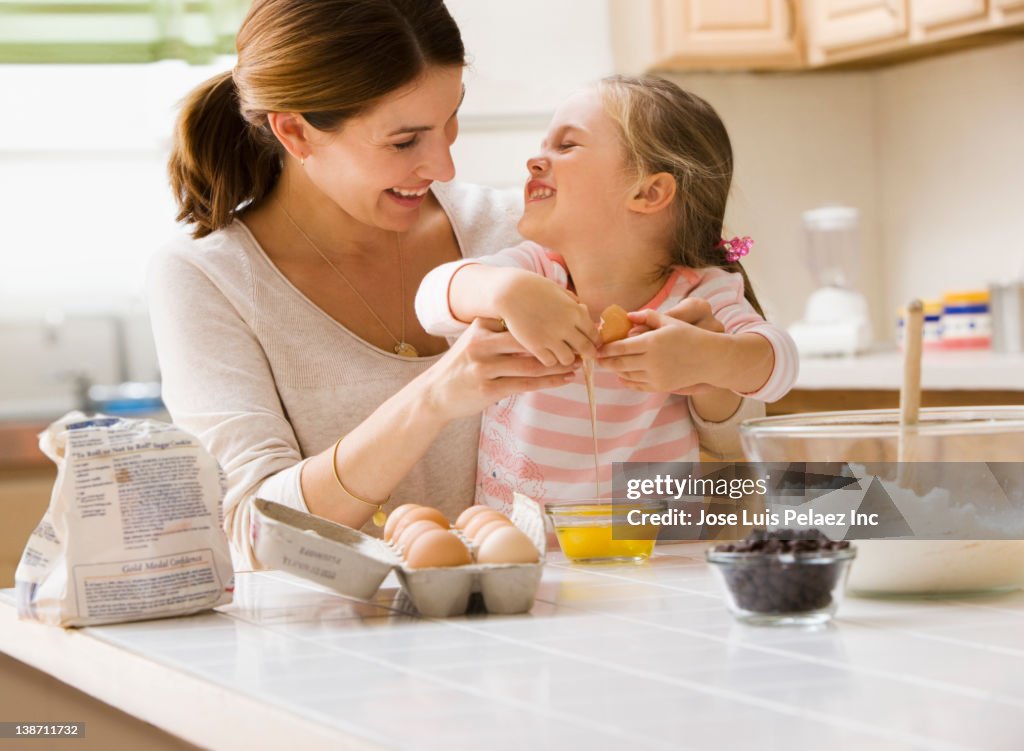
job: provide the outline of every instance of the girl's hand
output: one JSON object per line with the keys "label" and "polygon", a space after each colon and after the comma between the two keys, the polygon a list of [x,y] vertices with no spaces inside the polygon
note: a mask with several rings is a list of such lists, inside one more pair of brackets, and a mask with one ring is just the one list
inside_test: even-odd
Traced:
{"label": "girl's hand", "polygon": [[594,357],[601,342],[597,329],[586,307],[571,293],[550,280],[536,274],[524,271],[510,276],[495,301],[495,306],[509,331],[525,350],[545,366],[571,366],[578,357]]}
{"label": "girl's hand", "polygon": [[[663,314],[664,315],[715,333],[724,333],[724,327],[719,320],[715,317],[710,304],[707,300],[700,298],[687,298],[678,303]],[[628,314],[633,322],[637,324],[631,331],[630,335],[652,330],[642,323],[645,310]]]}
{"label": "girl's hand", "polygon": [[512,394],[561,386],[575,378],[574,363],[546,365],[530,354],[508,331],[504,331],[496,320],[479,318],[475,320],[443,357],[418,378],[424,380],[426,406],[449,420],[477,414],[489,406]]}
{"label": "girl's hand", "polygon": [[650,310],[629,313],[630,320],[635,324],[627,339],[608,344],[599,351],[598,362],[604,367],[617,373],[625,385],[636,390],[664,393],[694,394],[716,390],[710,383],[715,377],[709,365],[718,355],[717,349],[724,327],[714,316],[707,301],[695,298],[683,301],[665,314]]}

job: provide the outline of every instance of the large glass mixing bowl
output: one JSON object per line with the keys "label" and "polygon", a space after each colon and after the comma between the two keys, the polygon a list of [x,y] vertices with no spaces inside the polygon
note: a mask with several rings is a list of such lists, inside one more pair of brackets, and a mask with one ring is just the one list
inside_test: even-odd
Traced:
{"label": "large glass mixing bowl", "polygon": [[[922,595],[1014,589],[1024,585],[1024,535],[1015,530],[1023,527],[1024,473],[1020,472],[1024,456],[1024,407],[925,408],[921,410],[918,427],[901,431],[898,409],[797,414],[749,420],[741,425],[741,440],[747,460],[759,462],[840,462],[887,468],[890,473],[905,472],[913,479],[915,470],[909,463],[899,470],[896,461],[940,463],[917,469],[915,481],[894,483],[889,494],[898,506],[920,508],[933,497],[927,494],[945,492],[943,513],[961,527],[947,531],[946,537],[970,537],[971,524],[990,525],[998,523],[1008,539],[893,539],[856,541],[858,556],[849,574],[848,588],[857,594]],[[967,479],[968,463],[1003,462],[1008,464],[989,466],[997,484],[1017,504],[1002,508],[997,519],[991,503]]]}

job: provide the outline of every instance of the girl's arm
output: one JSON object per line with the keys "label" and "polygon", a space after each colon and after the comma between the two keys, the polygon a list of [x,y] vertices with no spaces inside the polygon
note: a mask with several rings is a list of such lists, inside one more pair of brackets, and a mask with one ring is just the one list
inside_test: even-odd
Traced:
{"label": "girl's arm", "polygon": [[717,337],[717,349],[713,347],[708,351],[707,365],[715,384],[764,402],[773,402],[783,397],[795,384],[799,371],[799,359],[795,344],[788,333],[766,320],[756,312],[744,296],[744,283],[740,274],[715,268],[705,270],[703,278],[680,305],[690,303],[700,305],[702,300],[706,300],[713,314],[721,323],[727,336]]}
{"label": "girl's arm", "polygon": [[[630,338],[604,347],[601,354],[601,363],[619,374],[627,384],[642,390],[693,394],[695,406],[702,417],[714,421],[728,418],[738,405],[738,394],[763,401],[776,401],[792,387],[798,373],[798,360],[795,347],[789,335],[763,320],[743,297],[743,280],[739,275],[715,269],[706,271],[700,283],[689,292],[689,297],[673,309],[670,315],[647,310],[629,314],[637,327]],[[718,389],[719,393],[709,391],[708,386]]]}
{"label": "girl's arm", "polygon": [[482,318],[499,319],[530,354],[546,365],[574,363],[577,355],[593,356],[600,339],[587,311],[567,290],[568,278],[563,266],[536,244],[523,243],[490,256],[445,264],[429,272],[421,284],[416,297],[416,313],[426,331],[435,335],[456,336],[473,320]]}

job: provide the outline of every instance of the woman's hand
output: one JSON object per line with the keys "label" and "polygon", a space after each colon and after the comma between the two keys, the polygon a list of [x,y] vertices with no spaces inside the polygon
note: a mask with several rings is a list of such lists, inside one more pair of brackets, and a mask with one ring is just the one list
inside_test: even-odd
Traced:
{"label": "woman's hand", "polygon": [[527,271],[507,270],[507,276],[494,303],[509,332],[525,349],[544,365],[572,365],[577,357],[594,357],[602,341],[586,307],[570,292],[549,279]]}
{"label": "woman's hand", "polygon": [[425,380],[425,394],[431,408],[447,420],[477,414],[487,407],[512,394],[561,386],[575,378],[576,363],[544,365],[507,331],[502,330],[497,320],[477,318],[442,358],[419,377]]}

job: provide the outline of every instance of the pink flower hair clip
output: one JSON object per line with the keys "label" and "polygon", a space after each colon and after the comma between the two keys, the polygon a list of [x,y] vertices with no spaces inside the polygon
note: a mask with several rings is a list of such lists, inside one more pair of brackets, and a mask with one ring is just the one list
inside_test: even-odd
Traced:
{"label": "pink flower hair clip", "polygon": [[749,237],[734,237],[729,240],[723,238],[716,244],[715,248],[724,250],[726,259],[731,263],[738,262],[740,258],[747,255],[750,251],[754,241]]}

